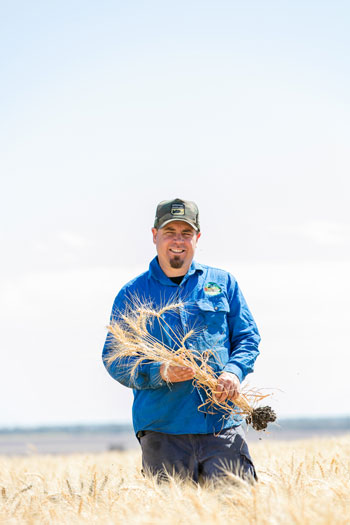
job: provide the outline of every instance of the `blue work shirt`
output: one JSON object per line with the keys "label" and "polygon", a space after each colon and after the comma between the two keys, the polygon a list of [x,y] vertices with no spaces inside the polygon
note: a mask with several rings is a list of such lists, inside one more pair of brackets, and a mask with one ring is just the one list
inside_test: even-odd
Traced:
{"label": "blue work shirt", "polygon": [[[148,270],[125,285],[115,299],[111,316],[111,323],[116,321],[135,298],[151,302],[153,307],[157,308],[166,304],[182,301],[185,306],[175,311],[162,313],[162,317],[172,331],[163,331],[158,323],[152,323],[148,329],[152,335],[169,347],[178,349],[174,333],[183,335],[193,328],[195,334],[186,340],[185,347],[201,353],[211,349],[208,362],[219,376],[222,371],[234,373],[242,381],[252,371],[255,360],[259,353],[258,346],[260,339],[259,332],[235,278],[226,271],[200,264],[194,260],[179,286],[163,273],[156,256],[151,262]],[[191,380],[169,384],[164,381],[160,374],[161,363],[146,362],[138,366],[136,374],[131,378],[127,360],[117,360],[108,366],[105,359],[113,349],[113,337],[109,332],[103,350],[103,361],[110,375],[120,383],[133,389],[134,394],[133,413],[133,422],[135,433],[142,430],[151,430],[172,434],[207,434],[238,425],[242,422],[241,416],[234,414],[228,418],[220,411],[209,409],[197,409],[207,399],[204,390],[196,387],[195,381]]]}

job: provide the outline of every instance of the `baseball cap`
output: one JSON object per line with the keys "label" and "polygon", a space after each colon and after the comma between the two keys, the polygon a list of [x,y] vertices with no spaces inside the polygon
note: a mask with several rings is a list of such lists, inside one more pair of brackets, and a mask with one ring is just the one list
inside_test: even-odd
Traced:
{"label": "baseball cap", "polygon": [[200,231],[199,218],[199,213],[197,205],[191,201],[187,201],[177,198],[176,199],[163,201],[158,204],[156,214],[154,225],[155,228],[159,229],[163,227],[167,224],[173,221],[182,221],[187,223],[193,227],[196,231]]}

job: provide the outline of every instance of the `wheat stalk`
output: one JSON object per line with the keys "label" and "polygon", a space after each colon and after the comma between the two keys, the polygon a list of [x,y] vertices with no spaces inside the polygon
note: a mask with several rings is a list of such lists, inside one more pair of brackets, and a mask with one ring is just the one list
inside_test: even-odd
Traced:
{"label": "wheat stalk", "polygon": [[[209,356],[215,356],[215,352],[209,349],[202,353],[195,350],[186,348],[185,342],[197,332],[194,328],[183,335],[176,332],[168,322],[162,317],[165,312],[171,313],[177,311],[185,306],[183,302],[167,304],[156,309],[138,299],[133,299],[125,312],[121,314],[118,321],[112,321],[108,327],[110,338],[111,350],[105,361],[108,366],[117,361],[121,361],[126,358],[126,366],[132,380],[136,376],[139,365],[146,362],[153,362],[165,364],[165,372],[170,365],[189,367],[195,372],[193,381],[195,386],[205,391],[207,399],[198,409],[211,413],[218,411],[222,412],[224,417],[228,417],[234,414],[247,415],[247,421],[253,424],[256,404],[270,394],[264,394],[254,389],[244,389],[234,401],[234,405],[228,401],[219,401],[216,396],[218,379],[216,374],[208,362]],[[147,325],[157,321],[162,329],[175,345],[175,349],[160,341],[149,333]]]}

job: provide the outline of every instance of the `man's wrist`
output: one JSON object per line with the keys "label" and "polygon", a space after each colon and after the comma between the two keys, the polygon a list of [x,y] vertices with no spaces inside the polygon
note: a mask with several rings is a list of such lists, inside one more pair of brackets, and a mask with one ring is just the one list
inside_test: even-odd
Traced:
{"label": "man's wrist", "polygon": [[164,385],[166,383],[165,382],[160,372],[161,367],[161,363],[151,363],[150,368],[150,385],[154,388],[160,387]]}
{"label": "man's wrist", "polygon": [[230,373],[234,375],[238,378],[239,382],[241,383],[243,380],[244,379],[242,370],[236,365],[233,363],[228,363],[224,368],[224,370],[222,371]]}

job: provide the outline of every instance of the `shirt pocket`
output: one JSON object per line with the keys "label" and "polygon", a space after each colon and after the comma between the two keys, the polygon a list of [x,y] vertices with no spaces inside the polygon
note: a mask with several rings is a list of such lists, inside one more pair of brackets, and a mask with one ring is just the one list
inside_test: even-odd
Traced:
{"label": "shirt pocket", "polygon": [[220,297],[216,298],[214,297],[210,299],[201,299],[197,301],[199,319],[204,330],[211,334],[220,333],[225,325],[227,324],[227,315],[230,310],[228,302],[225,297]]}

